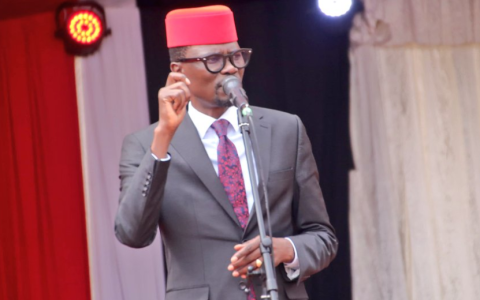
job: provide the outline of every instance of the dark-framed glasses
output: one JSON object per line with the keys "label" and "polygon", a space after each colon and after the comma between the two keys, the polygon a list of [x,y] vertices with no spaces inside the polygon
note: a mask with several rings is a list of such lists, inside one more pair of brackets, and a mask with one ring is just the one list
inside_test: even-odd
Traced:
{"label": "dark-framed glasses", "polygon": [[212,54],[204,57],[194,58],[184,58],[177,60],[180,62],[196,62],[200,61],[203,62],[207,70],[211,73],[219,73],[225,66],[227,57],[233,66],[239,69],[245,68],[248,64],[252,53],[252,49],[248,48],[242,48],[225,55],[221,54]]}

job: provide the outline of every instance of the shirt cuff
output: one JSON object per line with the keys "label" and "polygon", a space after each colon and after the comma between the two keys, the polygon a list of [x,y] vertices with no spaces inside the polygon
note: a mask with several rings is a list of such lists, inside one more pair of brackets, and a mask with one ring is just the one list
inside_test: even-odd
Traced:
{"label": "shirt cuff", "polygon": [[170,154],[168,153],[167,152],[167,157],[165,158],[159,159],[155,154],[151,153],[152,157],[157,161],[165,162],[170,160],[171,158]]}
{"label": "shirt cuff", "polygon": [[294,251],[294,258],[292,262],[288,263],[284,263],[285,270],[288,278],[292,280],[296,279],[299,275],[300,273],[300,269],[298,257],[296,248],[293,242],[290,238],[286,237],[285,239],[286,239],[292,244]]}

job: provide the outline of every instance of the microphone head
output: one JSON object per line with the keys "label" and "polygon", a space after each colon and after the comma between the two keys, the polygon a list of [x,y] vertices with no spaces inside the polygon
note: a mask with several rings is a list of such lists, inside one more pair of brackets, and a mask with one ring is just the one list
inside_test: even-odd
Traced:
{"label": "microphone head", "polygon": [[222,82],[222,86],[225,93],[227,95],[231,98],[229,100],[232,105],[241,108],[248,104],[248,98],[245,91],[243,90],[241,81],[236,76],[230,75],[225,78]]}
{"label": "microphone head", "polygon": [[224,91],[226,95],[230,95],[233,90],[237,89],[242,87],[242,84],[238,78],[232,75],[231,75],[229,76],[228,76],[223,80],[222,85]]}

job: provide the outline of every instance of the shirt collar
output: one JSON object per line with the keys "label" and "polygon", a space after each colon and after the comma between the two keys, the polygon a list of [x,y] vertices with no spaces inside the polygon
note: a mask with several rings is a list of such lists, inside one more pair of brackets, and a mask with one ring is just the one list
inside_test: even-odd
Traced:
{"label": "shirt collar", "polygon": [[[204,138],[208,130],[216,119],[204,114],[199,111],[193,106],[191,102],[188,105],[188,113],[198,132],[200,137]],[[224,119],[228,121],[232,125],[235,132],[239,132],[239,128],[237,112],[237,107],[231,106],[221,115],[219,119]]]}

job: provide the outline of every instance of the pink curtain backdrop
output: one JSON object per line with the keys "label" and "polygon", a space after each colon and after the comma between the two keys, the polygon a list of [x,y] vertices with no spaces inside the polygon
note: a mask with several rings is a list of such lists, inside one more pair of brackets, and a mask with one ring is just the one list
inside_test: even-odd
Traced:
{"label": "pink curtain backdrop", "polygon": [[88,238],[90,262],[90,273],[92,280],[92,299],[97,300],[109,299],[122,300],[138,299],[145,300],[160,300],[164,298],[164,271],[160,237],[158,236],[152,245],[143,249],[133,249],[119,243],[115,238],[113,229],[114,219],[118,203],[119,189],[118,169],[122,142],[124,136],[149,124],[145,73],[139,11],[134,5],[120,1],[122,5],[118,6],[109,5],[105,7],[107,15],[108,26],[112,29],[112,35],[104,39],[100,51],[86,58],[76,58],[75,64],[82,147],[82,161],[84,173],[85,199],[87,207]]}

